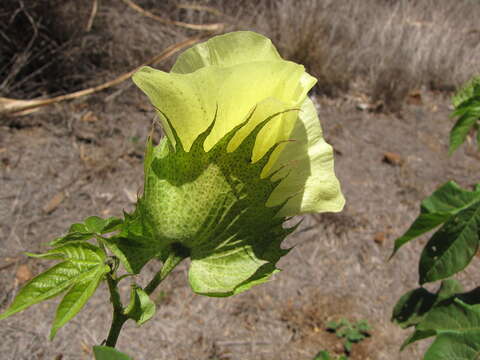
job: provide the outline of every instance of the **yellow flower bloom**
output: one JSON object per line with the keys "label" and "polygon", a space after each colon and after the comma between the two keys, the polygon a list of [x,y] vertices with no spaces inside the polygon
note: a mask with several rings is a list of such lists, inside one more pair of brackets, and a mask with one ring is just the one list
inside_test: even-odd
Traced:
{"label": "yellow flower bloom", "polygon": [[345,202],[334,173],[332,148],[324,140],[314,105],[306,94],[317,81],[306,73],[303,66],[282,59],[268,38],[252,32],[237,32],[215,37],[184,52],[178,59],[170,73],[144,67],[134,75],[133,80],[147,95],[157,110],[168,138],[154,149],[149,146],[145,162],[145,192],[139,203],[138,211],[157,242],[170,252],[179,246],[191,256],[190,282],[195,292],[216,296],[224,296],[237,293],[265,280],[276,271],[274,265],[286,251],[280,249],[280,243],[288,232],[281,227],[284,217],[309,212],[340,211]]}

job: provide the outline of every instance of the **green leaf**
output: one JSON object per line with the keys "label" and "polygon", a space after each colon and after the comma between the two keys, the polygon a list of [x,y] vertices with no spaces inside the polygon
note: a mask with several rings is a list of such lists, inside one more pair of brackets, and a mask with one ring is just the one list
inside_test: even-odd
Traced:
{"label": "green leaf", "polygon": [[[476,127],[477,123],[480,118],[480,85],[478,77],[472,81],[454,97],[453,101],[455,109],[451,116],[458,117],[459,118],[452,129],[450,135],[449,155],[451,155],[459,146],[465,142],[467,136],[471,129]],[[477,137],[479,136],[477,132]]]}
{"label": "green leaf", "polygon": [[391,258],[404,245],[413,239],[435,228],[445,222],[452,216],[476,202],[480,200],[480,192],[478,188],[473,191],[464,190],[453,181],[449,181],[436,190],[434,193],[422,201],[420,214],[404,235],[395,240],[395,246]]}
{"label": "green leaf", "polygon": [[152,318],[155,313],[155,304],[145,292],[144,290],[136,285],[132,285],[130,296],[130,302],[125,311],[125,315],[137,322],[138,325],[141,325]]}
{"label": "green leaf", "polygon": [[[416,340],[437,334],[437,337],[425,355],[425,359],[429,360],[438,359],[478,359],[478,352],[480,348],[480,305],[470,305],[460,300],[463,295],[458,295],[460,296],[443,301],[433,308],[417,327],[418,336]],[[472,294],[466,294],[467,299]],[[421,336],[425,334],[429,336]]]}
{"label": "green leaf", "polygon": [[417,341],[425,339],[436,335],[435,331],[431,330],[423,331],[415,330],[402,344],[400,348],[400,351],[402,351],[409,345]]}
{"label": "green leaf", "polygon": [[392,321],[399,325],[402,328],[407,328],[418,324],[433,306],[436,300],[437,296],[422,288],[418,288],[404,294],[395,305],[392,316]]}
{"label": "green leaf", "polygon": [[329,355],[328,351],[322,350],[324,351],[321,351],[315,356],[313,360],[331,360],[330,353]]}
{"label": "green leaf", "polygon": [[341,324],[335,321],[331,321],[326,324],[326,329],[329,330],[335,330],[342,326]]}
{"label": "green leaf", "polygon": [[143,203],[141,199],[137,202],[137,209],[131,214],[125,214],[125,219],[120,233],[109,238],[101,238],[102,242],[106,245],[113,254],[119,258],[123,265],[129,273],[138,274],[144,265],[149,261],[160,256],[163,249],[162,245],[155,241],[151,230],[143,220],[142,212],[143,210]]}
{"label": "green leaf", "polygon": [[[31,280],[21,289],[11,305],[4,313],[0,315],[0,320],[8,317],[33,305],[56,296],[65,291],[70,290],[67,294],[66,299],[60,303],[52,334],[67,321],[73,317],[84,304],[83,300],[75,301],[74,296],[82,293],[81,297],[87,301],[92,288],[97,286],[100,277],[111,269],[105,263],[105,255],[102,250],[95,246],[88,243],[73,243],[51,250],[44,254],[35,255],[36,257],[45,258],[61,259],[64,260]],[[82,290],[82,283],[91,284]],[[73,310],[69,311],[68,306],[73,306]],[[95,286],[90,283],[94,282]]]}
{"label": "green leaf", "polygon": [[453,181],[449,181],[437,189],[433,194],[422,201],[421,206],[421,213],[441,213],[453,215],[474,203],[480,200],[480,192],[478,188],[473,191],[466,190],[462,188],[456,183]]}
{"label": "green leaf", "polygon": [[394,250],[391,256],[392,258],[398,250],[404,245],[415,238],[435,228],[445,222],[451,215],[447,214],[429,213],[420,214],[404,235],[399,238],[395,240]]}
{"label": "green leaf", "polygon": [[468,305],[457,297],[455,297],[444,301],[434,307],[420,323],[417,327],[418,330],[423,331],[432,330],[438,333],[451,332],[460,333],[467,330],[476,330],[480,331],[480,305]]}
{"label": "green leaf", "polygon": [[343,345],[344,345],[345,352],[347,353],[351,353],[353,343],[351,342],[352,341],[346,340]]}
{"label": "green leaf", "polygon": [[469,81],[459,90],[457,92],[452,98],[452,103],[455,108],[459,107],[460,104],[468,100],[474,96],[474,87],[476,84],[480,84],[480,77],[474,77]]}
{"label": "green leaf", "polygon": [[357,329],[359,331],[363,333],[368,335],[371,330],[371,327],[366,320],[359,320],[355,325],[355,326]]}
{"label": "green leaf", "polygon": [[91,232],[97,234],[105,234],[119,229],[123,222],[123,220],[118,218],[112,217],[105,219],[100,218],[96,216],[93,216],[86,219],[85,222],[86,229]]}
{"label": "green leaf", "polygon": [[58,306],[55,318],[50,335],[50,339],[53,339],[59,329],[75,316],[83,307],[94,293],[104,276],[110,269],[107,267],[98,266],[96,272],[91,277],[76,283],[71,287]]}
{"label": "green leaf", "polygon": [[192,261],[189,273],[189,280],[193,290],[197,293],[204,294],[211,296],[224,296],[225,293],[230,294],[234,292],[237,284],[242,283],[251,277],[262,265],[266,264],[266,260],[257,259],[251,246],[242,248],[238,247],[212,255],[204,258],[200,257],[197,259],[192,256]]}
{"label": "green leaf", "polygon": [[461,293],[464,291],[462,286],[459,281],[453,278],[451,278],[442,281],[441,286],[437,294],[436,304],[445,300]]}
{"label": "green leaf", "polygon": [[472,331],[467,331],[460,333],[443,333],[439,335],[424,355],[424,360],[478,360],[480,356],[480,330],[474,330]]}
{"label": "green leaf", "polygon": [[94,346],[93,349],[95,357],[95,360],[131,360],[133,359],[126,355],[111,347],[103,346]]}
{"label": "green leaf", "polygon": [[72,225],[66,235],[55,239],[48,244],[53,247],[57,246],[61,246],[68,243],[77,242],[82,242],[90,239],[96,236],[106,234],[118,230],[122,227],[123,221],[122,219],[111,217],[107,219],[103,219],[93,216],[86,219],[84,223],[77,223]]}
{"label": "green leaf", "polygon": [[464,143],[470,130],[474,127],[480,116],[480,107],[472,107],[470,111],[465,114],[461,116],[455,124],[451,131],[450,136],[449,155],[453,154],[458,148],[458,147]]}
{"label": "green leaf", "polygon": [[444,224],[440,230],[435,233],[425,247],[422,253],[419,266],[420,282],[421,284],[446,278],[464,269],[470,262],[477,251],[479,243],[480,217],[480,202],[477,202],[452,217]]}
{"label": "green leaf", "polygon": [[355,343],[365,339],[366,337],[365,335],[360,332],[356,329],[350,329],[346,332],[345,336],[347,340],[353,343]]}
{"label": "green leaf", "polygon": [[[409,292],[402,296],[395,306],[392,317],[392,321],[398,324],[400,327],[405,328],[418,325],[436,305],[461,293],[463,289],[460,283],[454,279],[449,279],[442,281],[441,286],[436,294],[430,292],[423,288],[418,288]],[[401,351],[407,346],[412,343],[419,340],[430,337],[435,335],[435,332],[430,329],[419,331],[417,328],[414,333],[405,340],[401,347]]]}

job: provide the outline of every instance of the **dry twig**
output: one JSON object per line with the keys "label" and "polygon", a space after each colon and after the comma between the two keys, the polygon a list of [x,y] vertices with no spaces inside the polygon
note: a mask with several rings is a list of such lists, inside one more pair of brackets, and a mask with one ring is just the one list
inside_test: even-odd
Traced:
{"label": "dry twig", "polygon": [[93,25],[94,20],[97,13],[98,7],[98,0],[93,0],[92,3],[92,7],[88,22],[87,23],[86,30],[88,33],[91,29]]}
{"label": "dry twig", "polygon": [[130,0],[121,0],[131,8],[145,16],[165,24],[178,26],[193,30],[208,31],[221,31],[224,27],[224,23],[202,24],[192,24],[173,20],[165,19],[150,12],[142,8]]}
{"label": "dry twig", "polygon": [[150,59],[128,72],[121,75],[114,79],[102,84],[92,87],[71,93],[51,98],[43,99],[23,100],[0,97],[0,115],[24,115],[36,111],[40,107],[68,100],[74,99],[95,93],[100,91],[117,85],[130,78],[140,67],[155,64],[172,56],[176,53],[204,39],[208,35],[205,35],[188,38],[188,39],[173,45],[164,50],[162,53]]}

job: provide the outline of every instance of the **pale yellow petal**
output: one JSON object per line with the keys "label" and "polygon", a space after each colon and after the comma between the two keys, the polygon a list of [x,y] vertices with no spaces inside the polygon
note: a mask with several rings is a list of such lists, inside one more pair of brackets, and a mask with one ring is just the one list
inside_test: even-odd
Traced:
{"label": "pale yellow petal", "polygon": [[291,136],[296,141],[288,143],[278,158],[274,168],[285,165],[284,170],[280,174],[290,173],[273,192],[267,204],[270,206],[277,205],[292,197],[282,209],[279,215],[288,216],[311,212],[339,211],[343,208],[345,201],[340,189],[340,184],[334,173],[333,150],[331,146],[325,142],[314,105],[308,97],[303,104]]}
{"label": "pale yellow petal", "polygon": [[205,66],[215,65],[223,67],[227,67],[247,62],[262,61],[276,61],[281,59],[276,49],[269,39],[257,33],[246,31],[237,31],[214,37],[205,42],[194,46],[183,53],[179,56],[171,71],[177,73],[188,73],[193,72]]}
{"label": "pale yellow petal", "polygon": [[[133,77],[134,82],[147,94],[154,106],[167,116],[182,142],[184,149],[188,151],[196,137],[210,125],[213,120],[218,105],[216,123],[205,144],[205,150],[209,150],[230,130],[244,121],[251,112],[259,105],[250,122],[252,126],[269,116],[267,109],[273,111],[277,108],[261,103],[269,103],[268,99],[274,99],[279,104],[283,104],[279,109],[299,107],[315,80],[310,77],[308,82],[300,81],[306,77],[303,66],[281,60],[244,63],[228,67],[209,66],[187,74],[167,73],[147,67],[140,69]],[[287,124],[287,131],[282,131],[282,116],[263,130],[272,134],[281,133],[283,137],[268,136],[254,152],[263,153],[278,140],[284,140],[286,133],[290,132],[292,126]],[[172,141],[171,130],[162,118],[167,134]],[[235,141],[235,148],[241,139]]]}

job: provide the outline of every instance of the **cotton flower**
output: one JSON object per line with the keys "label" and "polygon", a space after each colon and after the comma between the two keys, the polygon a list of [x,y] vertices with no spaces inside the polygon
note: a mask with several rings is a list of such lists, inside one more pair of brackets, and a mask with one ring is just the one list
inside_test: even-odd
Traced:
{"label": "cotton flower", "polygon": [[290,230],[281,227],[285,217],[311,212],[340,211],[345,202],[334,173],[332,148],[324,140],[314,105],[306,94],[317,81],[306,73],[303,66],[282,59],[269,39],[252,32],[235,32],[215,37],[180,54],[170,73],[144,67],[133,76],[133,80],[148,97],[157,111],[166,136],[155,148],[149,142],[145,163],[145,182],[144,193],[138,204],[137,212],[156,243],[166,252],[181,248],[191,259],[189,280],[194,292],[212,296],[230,296],[265,281],[277,270],[275,264],[287,251],[279,246]]}

